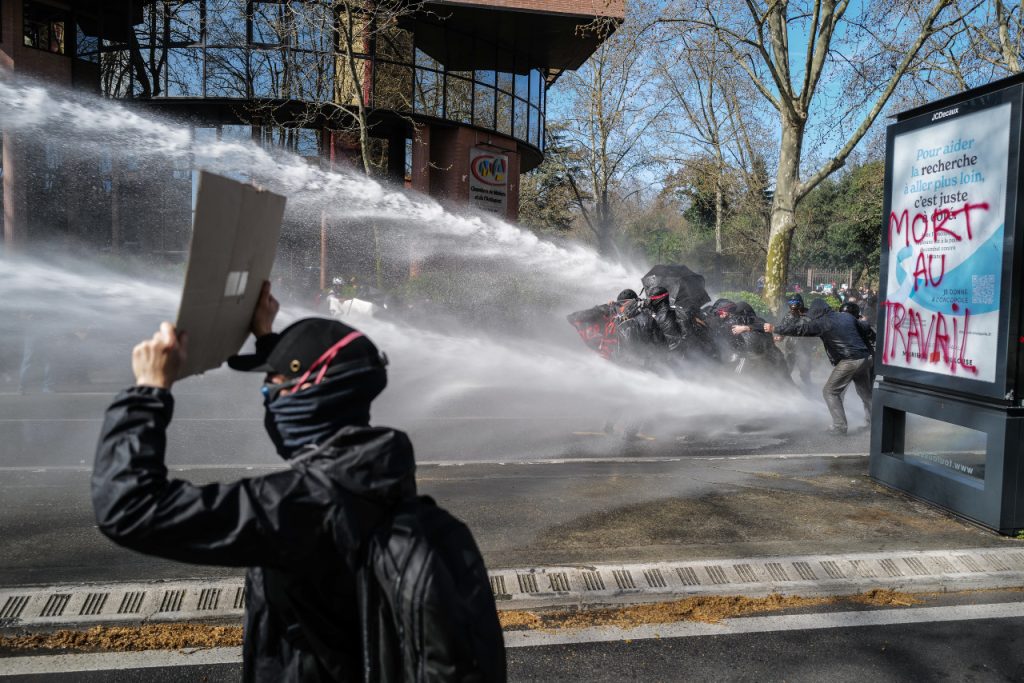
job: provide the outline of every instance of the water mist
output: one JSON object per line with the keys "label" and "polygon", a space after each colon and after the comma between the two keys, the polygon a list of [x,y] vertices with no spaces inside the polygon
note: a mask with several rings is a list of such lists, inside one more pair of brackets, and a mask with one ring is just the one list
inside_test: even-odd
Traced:
{"label": "water mist", "polygon": [[[501,460],[619,454],[619,440],[582,437],[578,432],[599,432],[606,421],[643,421],[663,452],[685,456],[687,430],[735,436],[738,423],[770,435],[780,430],[765,424],[783,424],[788,431],[821,423],[820,408],[793,392],[782,393],[730,375],[691,381],[613,365],[585,349],[563,317],[569,312],[605,301],[625,286],[638,289],[642,267],[609,261],[585,245],[547,241],[494,217],[453,210],[426,196],[387,186],[356,172],[322,169],[297,156],[239,140],[199,140],[183,125],[134,111],[120,104],[15,80],[0,83],[0,127],[15,138],[69,141],[59,147],[65,161],[94,167],[115,148],[142,179],[151,165],[186,174],[192,167],[250,180],[288,197],[286,223],[314,236],[324,219],[333,226],[332,238],[343,249],[367,249],[364,243],[346,241],[346,227],[370,223],[380,228],[376,248],[387,258],[416,260],[443,259],[471,317],[454,310],[437,325],[409,325],[399,316],[346,320],[364,330],[391,357],[390,386],[375,405],[374,421],[410,429],[421,460]],[[41,254],[38,248],[30,255],[8,254],[0,260],[0,342],[9,361],[0,370],[10,391],[20,378],[26,339],[45,351],[58,373],[76,369],[72,381],[57,380],[57,396],[111,391],[130,382],[128,351],[163,319],[174,320],[184,268],[158,267],[107,254]],[[260,423],[259,379],[223,369],[181,382],[174,390],[180,398],[170,453],[178,462],[273,462]],[[18,459],[21,448],[34,439],[69,453],[82,451],[81,439],[37,428],[6,442],[4,460]],[[40,420],[66,418],[67,408],[34,394],[20,409]],[[306,305],[310,297],[281,293],[285,303],[280,323],[318,313]],[[229,457],[216,450],[225,443],[213,423],[231,420],[247,437],[231,440]],[[484,325],[514,309],[530,324]],[[162,184],[151,178],[145,201],[161,200]],[[473,269],[476,277],[460,285],[459,263]],[[143,226],[147,215],[130,217]],[[36,367],[33,387],[41,384]]]}

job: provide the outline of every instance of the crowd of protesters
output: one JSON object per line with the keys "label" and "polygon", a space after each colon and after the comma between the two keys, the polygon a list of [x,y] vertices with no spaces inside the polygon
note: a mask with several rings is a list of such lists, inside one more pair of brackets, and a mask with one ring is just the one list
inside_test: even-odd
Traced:
{"label": "crowd of protesters", "polygon": [[569,314],[568,319],[587,345],[612,362],[664,375],[702,380],[711,375],[734,373],[759,378],[775,386],[796,387],[791,375],[797,371],[803,389],[810,386],[815,337],[819,338],[833,369],[821,392],[833,420],[827,433],[844,436],[849,429],[842,398],[851,383],[864,404],[866,422],[870,422],[872,373],[875,335],[870,323],[877,305],[877,296],[867,288],[856,290],[845,285],[826,288],[842,302],[836,311],[819,295],[806,307],[802,293],[790,293],[784,318],[776,325],[761,318],[749,303],[722,298],[699,305],[680,299],[673,299],[666,287],[656,286],[646,290],[646,299],[631,289],[622,290],[613,301]]}

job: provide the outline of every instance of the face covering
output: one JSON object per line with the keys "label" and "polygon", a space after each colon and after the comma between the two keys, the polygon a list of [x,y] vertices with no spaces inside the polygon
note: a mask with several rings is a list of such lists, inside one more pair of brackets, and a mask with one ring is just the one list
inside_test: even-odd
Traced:
{"label": "face covering", "polygon": [[287,459],[304,446],[321,443],[344,426],[364,426],[369,424],[370,403],[386,387],[386,370],[376,367],[363,367],[325,378],[321,383],[265,401],[265,428],[279,455]]}

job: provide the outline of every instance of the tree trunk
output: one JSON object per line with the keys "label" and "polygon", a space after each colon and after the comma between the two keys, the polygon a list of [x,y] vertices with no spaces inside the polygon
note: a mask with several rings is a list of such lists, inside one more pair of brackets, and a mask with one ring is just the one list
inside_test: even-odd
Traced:
{"label": "tree trunk", "polygon": [[800,120],[783,121],[783,127],[779,161],[776,177],[776,187],[771,209],[769,237],[765,269],[765,285],[763,296],[770,308],[777,313],[781,307],[788,279],[789,258],[793,233],[796,227],[795,212],[800,184],[799,175],[804,122]]}
{"label": "tree trunk", "polygon": [[722,255],[722,226],[723,196],[721,179],[723,171],[719,166],[718,173],[715,183],[715,251],[717,255]]}

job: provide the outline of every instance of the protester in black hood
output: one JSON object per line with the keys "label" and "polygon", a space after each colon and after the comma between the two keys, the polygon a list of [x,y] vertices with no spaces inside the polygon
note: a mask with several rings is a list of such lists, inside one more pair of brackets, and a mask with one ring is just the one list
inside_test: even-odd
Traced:
{"label": "protester in black hood", "polygon": [[785,336],[820,337],[828,357],[833,366],[833,370],[823,389],[823,395],[832,417],[832,425],[828,432],[837,435],[846,435],[848,426],[842,398],[846,388],[852,382],[864,406],[866,422],[870,423],[871,409],[871,377],[873,332],[867,324],[846,313],[833,311],[822,298],[812,301],[806,316],[788,316],[779,326],[765,325],[765,331]]}
{"label": "protester in black hood", "polygon": [[627,289],[620,292],[615,303],[617,312],[614,318],[615,330],[618,340],[618,352],[612,359],[624,364],[634,367],[649,369],[653,361],[656,347],[658,331],[651,311],[644,306],[634,290]]}
{"label": "protester in black hood", "polygon": [[[369,425],[371,401],[386,387],[386,360],[364,334],[335,320],[305,319],[274,335],[270,330],[278,307],[266,282],[252,320],[252,331],[257,338],[255,355],[231,357],[228,364],[235,369],[264,373],[265,427],[277,450],[291,467],[264,476],[202,486],[168,478],[163,456],[174,403],[170,390],[185,354],[185,341],[169,323],[132,352],[137,385],[120,393],[107,411],[97,451],[92,482],[93,503],[100,531],[119,544],[144,553],[196,564],[249,567],[246,580],[243,680],[250,681],[301,681],[403,680],[403,663],[414,662],[401,641],[378,631],[385,610],[381,591],[361,580],[369,539],[401,510],[417,503],[413,448],[403,431]],[[504,654],[500,649],[482,666],[482,680],[504,680]],[[433,632],[424,636],[431,646],[440,640]],[[480,578],[487,589],[486,571],[480,562]]]}
{"label": "protester in black hood", "polygon": [[699,361],[718,360],[718,351],[704,322],[699,319],[699,311],[695,309],[691,310],[677,308],[671,305],[669,293],[666,288],[658,286],[653,288],[648,292],[650,309],[656,326],[656,341],[663,344],[669,352],[670,362],[681,357]]}
{"label": "protester in black hood", "polygon": [[732,366],[738,365],[740,358],[739,340],[731,334],[731,328],[735,321],[733,317],[736,310],[736,303],[727,299],[719,298],[705,307],[702,316],[711,338],[718,348],[719,356],[723,363]]}
{"label": "protester in black hood", "polygon": [[791,386],[792,382],[783,354],[775,345],[771,335],[764,331],[765,321],[759,317],[750,304],[744,301],[736,302],[732,312],[728,319],[732,325],[730,332],[733,338],[733,344],[743,359],[742,373],[758,376]]}
{"label": "protester in black hood", "polygon": [[386,387],[387,381],[384,358],[371,341],[361,333],[335,320],[312,318],[299,321],[280,333],[269,333],[257,338],[257,353],[247,356],[233,356],[227,363],[235,370],[266,373],[268,382],[262,388],[265,407],[265,427],[279,455],[289,459],[302,447],[320,443],[343,427],[351,426],[366,427],[369,423],[371,401]]}
{"label": "protester in black hood", "polygon": [[628,288],[621,291],[616,298],[617,301],[638,300],[639,298],[637,294],[634,290]]}
{"label": "protester in black hood", "polygon": [[[790,376],[795,368],[799,372],[801,383],[801,389],[806,391],[810,386],[814,347],[815,343],[813,339],[796,337],[783,337],[777,334],[774,341],[783,343],[783,351],[787,364],[788,372]],[[799,317],[806,314],[808,310],[801,294],[795,293],[787,301],[790,316]]]}
{"label": "protester in black hood", "polygon": [[684,341],[684,331],[677,318],[675,310],[671,306],[667,289],[663,287],[654,287],[648,293],[649,306],[658,331],[656,338],[662,344],[671,352],[681,352]]}

